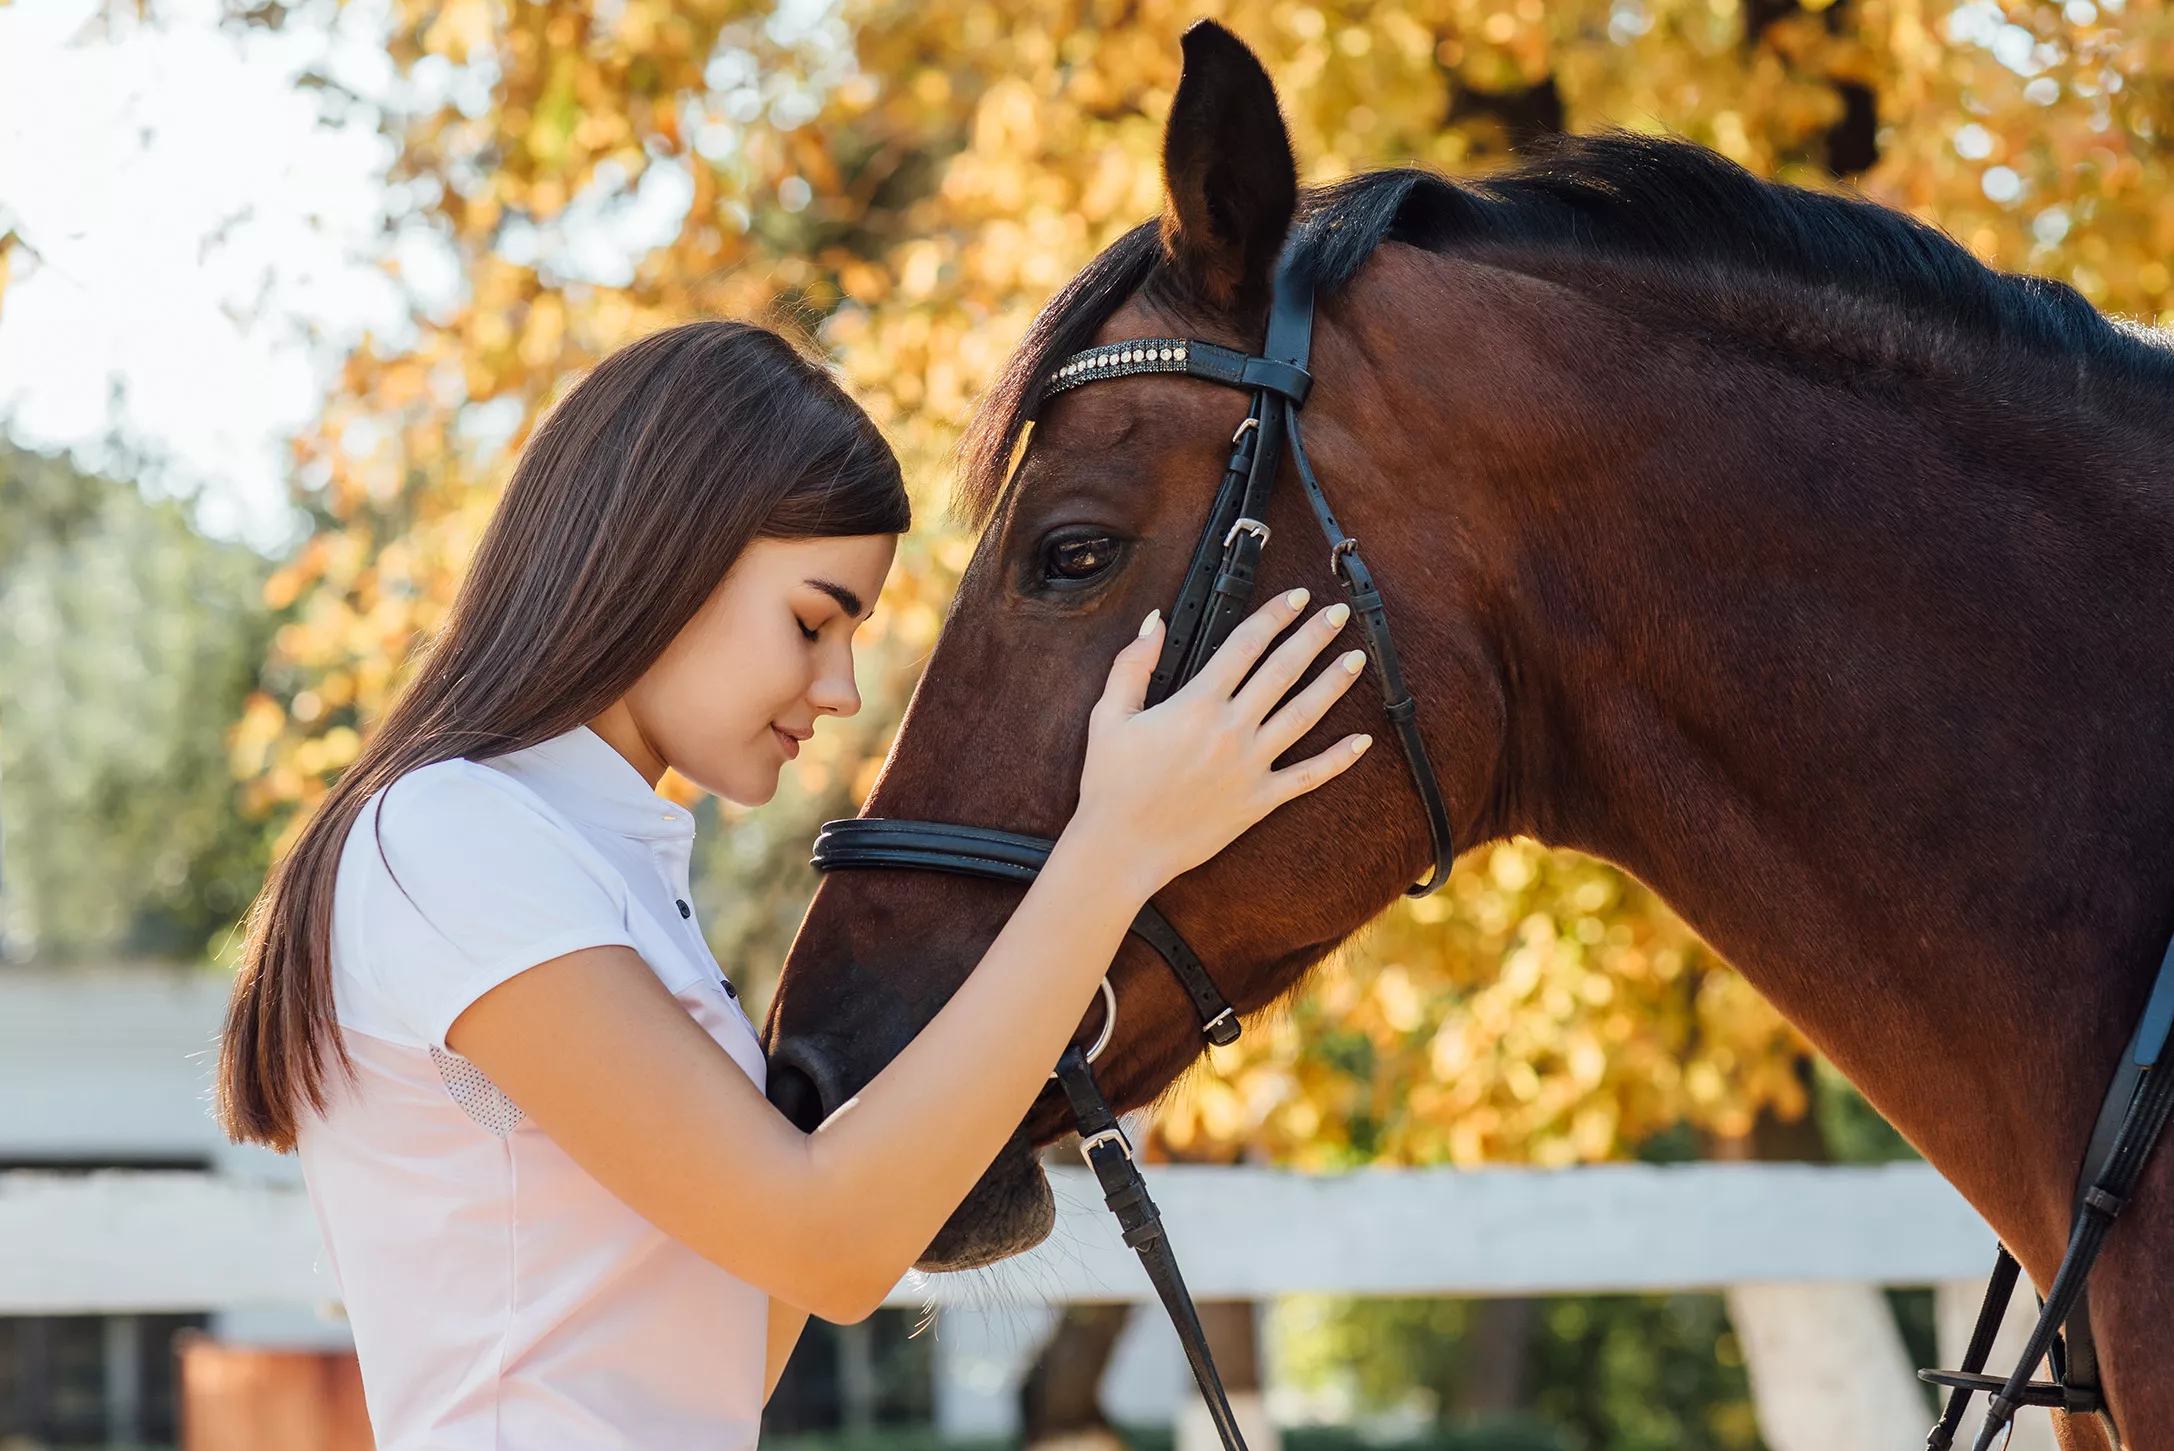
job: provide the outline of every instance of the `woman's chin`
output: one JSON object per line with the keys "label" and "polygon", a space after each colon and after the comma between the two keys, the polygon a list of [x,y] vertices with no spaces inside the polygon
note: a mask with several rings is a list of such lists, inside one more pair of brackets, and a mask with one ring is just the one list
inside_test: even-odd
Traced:
{"label": "woman's chin", "polygon": [[923,1271],[952,1271],[978,1268],[1033,1248],[1049,1236],[1055,1224],[1055,1200],[1038,1158],[1023,1138],[1013,1138],[1004,1148],[937,1234],[915,1266]]}
{"label": "woman's chin", "polygon": [[713,773],[715,779],[695,782],[703,789],[722,800],[738,806],[750,808],[768,804],[776,795],[782,779],[783,763],[773,762],[758,767]]}

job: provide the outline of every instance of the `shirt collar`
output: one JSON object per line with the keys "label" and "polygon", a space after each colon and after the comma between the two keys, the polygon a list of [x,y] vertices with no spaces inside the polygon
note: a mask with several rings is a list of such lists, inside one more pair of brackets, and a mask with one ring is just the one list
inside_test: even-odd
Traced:
{"label": "shirt collar", "polygon": [[523,782],[553,806],[587,822],[624,835],[650,840],[689,840],[695,832],[692,813],[655,793],[641,773],[605,740],[583,724],[535,746],[492,759],[487,763]]}

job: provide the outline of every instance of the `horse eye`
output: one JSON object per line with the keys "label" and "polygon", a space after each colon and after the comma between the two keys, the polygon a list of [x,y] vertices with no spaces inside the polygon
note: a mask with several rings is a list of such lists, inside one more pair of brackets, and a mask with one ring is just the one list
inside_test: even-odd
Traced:
{"label": "horse eye", "polygon": [[1046,577],[1053,581],[1083,581],[1105,572],[1116,562],[1119,542],[1111,536],[1073,536],[1050,541],[1045,547],[1044,569]]}

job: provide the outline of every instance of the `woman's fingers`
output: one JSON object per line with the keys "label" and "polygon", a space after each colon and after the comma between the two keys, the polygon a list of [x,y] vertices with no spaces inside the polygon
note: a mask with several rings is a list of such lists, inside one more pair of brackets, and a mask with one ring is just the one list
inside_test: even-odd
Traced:
{"label": "woman's fingers", "polygon": [[1150,612],[1141,624],[1137,638],[1123,649],[1114,659],[1100,703],[1104,709],[1121,717],[1133,715],[1142,709],[1145,696],[1162,643],[1163,625],[1159,609]]}
{"label": "woman's fingers", "polygon": [[1372,743],[1372,736],[1361,734],[1347,737],[1317,755],[1270,773],[1268,782],[1270,797],[1275,806],[1279,806],[1322,785],[1347,770],[1361,759]]}
{"label": "woman's fingers", "polygon": [[1301,678],[1308,667],[1338,634],[1351,615],[1349,604],[1339,603],[1319,612],[1290,633],[1243,685],[1234,700],[1243,719],[1257,722],[1263,720],[1282,698]]}
{"label": "woman's fingers", "polygon": [[1240,623],[1197,678],[1152,710],[1141,705],[1163,638],[1160,620],[1151,615],[1138,638],[1119,653],[1090,721],[1077,810],[1067,830],[1104,831],[1122,847],[1150,894],[1164,882],[1212,857],[1276,806],[1331,779],[1358,760],[1366,738],[1350,737],[1311,759],[1275,771],[1272,764],[1317,724],[1357,677],[1356,660],[1332,659],[1314,680],[1292,689],[1350,616],[1341,606],[1303,624],[1268,658],[1278,636],[1295,624],[1309,601],[1303,589],[1282,594]]}
{"label": "woman's fingers", "polygon": [[1196,690],[1218,701],[1229,701],[1263,653],[1304,608],[1310,596],[1306,589],[1289,590],[1259,609],[1236,627],[1185,690]]}
{"label": "woman's fingers", "polygon": [[1325,716],[1328,711],[1357,681],[1365,666],[1366,656],[1364,650],[1350,649],[1330,661],[1309,684],[1262,725],[1259,738],[1266,747],[1271,760],[1292,748]]}

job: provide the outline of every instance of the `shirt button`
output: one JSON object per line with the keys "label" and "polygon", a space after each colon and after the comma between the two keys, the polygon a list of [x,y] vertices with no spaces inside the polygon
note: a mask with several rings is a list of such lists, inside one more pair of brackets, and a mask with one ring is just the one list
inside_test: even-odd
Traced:
{"label": "shirt button", "polygon": [[688,903],[684,900],[676,900],[675,904],[682,918],[687,919],[691,919],[691,909]]}
{"label": "shirt button", "polygon": [[736,990],[729,978],[721,979],[721,985],[729,998],[736,1000],[737,996]]}

